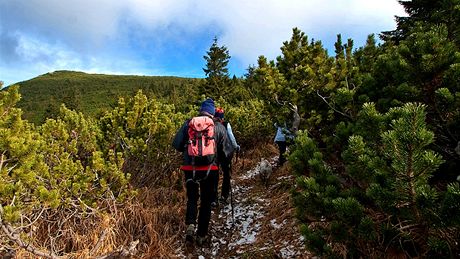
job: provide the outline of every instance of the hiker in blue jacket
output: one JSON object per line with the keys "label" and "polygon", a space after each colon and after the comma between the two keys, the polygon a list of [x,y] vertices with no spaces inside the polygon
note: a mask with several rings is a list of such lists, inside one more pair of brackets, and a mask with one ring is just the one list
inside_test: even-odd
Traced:
{"label": "hiker in blue jacket", "polygon": [[[231,163],[233,156],[233,151],[230,155],[220,160],[220,167],[223,173],[222,182],[220,202],[224,204],[228,203],[228,199],[230,190],[231,168]],[[215,114],[215,120],[218,122],[223,124],[226,129],[228,138],[231,144],[232,149],[239,153],[240,148],[233,133],[232,128],[230,123],[224,119],[224,108],[217,108]],[[213,207],[217,207],[218,203],[217,199],[218,193],[219,178],[217,178],[215,184],[215,192],[216,196],[212,204]]]}
{"label": "hiker in blue jacket", "polygon": [[299,128],[300,122],[300,117],[297,105],[293,104],[289,104],[293,114],[292,126],[289,130],[284,122],[284,126],[280,126],[275,123],[274,125],[277,129],[274,141],[278,146],[279,151],[279,155],[278,166],[282,166],[286,160],[285,154],[287,150],[287,146],[293,142]]}
{"label": "hiker in blue jacket", "polygon": [[[197,215],[197,210],[198,198],[200,198],[200,204],[198,218],[198,223],[196,231],[196,244],[202,245],[210,240],[208,232],[211,214],[211,203],[214,196],[214,184],[215,180],[218,176],[218,169],[219,159],[223,159],[233,151],[230,143],[227,137],[227,133],[223,125],[219,123],[214,123],[214,136],[211,136],[215,143],[216,149],[214,161],[208,165],[194,165],[194,159],[189,155],[188,146],[192,142],[189,139],[189,124],[190,120],[187,120],[179,130],[176,135],[173,141],[173,146],[176,150],[183,152],[184,164],[180,167],[184,172],[184,176],[187,199],[185,222],[187,226],[186,233],[186,242],[192,242],[195,238],[195,230]],[[210,99],[206,99],[201,105],[198,117],[206,117],[213,119],[215,112],[214,100]]]}
{"label": "hiker in blue jacket", "polygon": [[286,159],[285,154],[287,150],[287,142],[292,140],[294,137],[290,130],[289,131],[285,125],[283,127],[278,125],[275,122],[275,128],[276,126],[277,130],[274,141],[278,146],[279,152],[278,166],[282,166],[285,163]]}

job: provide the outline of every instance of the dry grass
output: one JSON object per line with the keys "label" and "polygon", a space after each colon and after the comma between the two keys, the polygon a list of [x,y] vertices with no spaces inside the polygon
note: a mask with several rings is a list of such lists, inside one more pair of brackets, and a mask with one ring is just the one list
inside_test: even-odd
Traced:
{"label": "dry grass", "polygon": [[[70,258],[92,258],[107,254],[123,247],[126,248],[132,241],[139,240],[135,258],[174,258],[177,241],[184,228],[183,220],[185,199],[182,190],[171,188],[159,188],[154,190],[142,188],[136,198],[110,209],[110,213],[95,215],[85,218],[70,218],[61,225],[58,223],[64,221],[65,215],[54,215],[54,220],[41,222],[35,235],[32,239],[34,246],[47,250],[51,247]],[[37,257],[21,249],[16,249],[16,258],[35,258]]]}
{"label": "dry grass", "polygon": [[[182,186],[182,173],[177,171],[171,175],[171,186],[153,189],[149,187],[139,188],[137,197],[116,206],[110,205],[107,213],[84,217],[72,217],[64,221],[71,213],[65,212],[48,216],[52,220],[40,222],[35,235],[30,239],[35,246],[46,250],[52,247],[70,258],[92,258],[106,254],[122,247],[127,247],[132,241],[139,240],[134,258],[177,258],[177,253],[185,228],[184,219],[186,199],[184,190]],[[299,230],[294,223],[285,226],[281,229],[275,229],[270,222],[275,219],[277,223],[285,222],[295,222],[289,189],[294,184],[293,179],[287,178],[289,171],[285,166],[277,170],[272,176],[272,180],[268,188],[262,184],[258,178],[246,180],[255,187],[253,195],[259,195],[270,201],[272,206],[267,206],[268,210],[261,223],[262,227],[256,243],[256,247],[266,246],[266,242],[271,242],[271,249],[264,252],[250,251],[246,254],[252,258],[276,258],[279,254],[277,242],[281,242]],[[277,147],[271,144],[265,143],[255,149],[242,152],[238,162],[234,164],[234,174],[241,174],[255,167],[262,157],[269,158],[277,155]],[[17,249],[16,258],[37,258],[21,249]],[[281,176],[286,176],[286,180],[279,181],[274,179]],[[50,239],[53,235],[57,239]]]}

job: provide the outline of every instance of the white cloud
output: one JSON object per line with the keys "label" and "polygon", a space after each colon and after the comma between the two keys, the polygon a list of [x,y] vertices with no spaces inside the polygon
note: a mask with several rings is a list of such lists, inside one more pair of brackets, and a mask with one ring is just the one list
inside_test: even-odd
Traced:
{"label": "white cloud", "polygon": [[257,57],[262,54],[274,58],[278,53],[283,41],[289,40],[293,27],[297,27],[306,33],[310,38],[314,36],[316,40],[326,40],[322,37],[329,36],[335,38],[335,34],[359,30],[364,40],[369,33],[378,33],[384,30],[392,30],[395,26],[393,15],[404,15],[403,9],[396,0],[392,1],[364,0],[331,0],[327,1],[321,0],[264,1],[260,0],[247,1],[243,0],[235,0],[230,2],[232,4],[223,4],[228,2],[221,0],[224,11],[220,10],[212,10],[212,13],[219,13],[221,23],[224,28],[223,40],[235,57],[242,59],[246,63],[254,63]]}
{"label": "white cloud", "polygon": [[154,29],[167,27],[169,24],[177,23],[183,26],[191,26],[192,28],[198,26],[196,23],[200,23],[200,19],[195,19],[198,17],[191,14],[194,7],[192,1],[174,0],[163,1],[141,0],[129,0],[124,7],[131,20],[149,29]]}
{"label": "white cloud", "polygon": [[215,26],[215,34],[219,34],[221,42],[228,47],[233,57],[241,60],[245,63],[254,63],[259,55],[276,56],[283,41],[290,39],[292,27],[298,27],[308,35],[314,35],[317,40],[321,40],[318,36],[331,35],[334,39],[336,34],[351,31],[361,31],[363,41],[371,33],[378,33],[384,30],[392,30],[395,26],[394,15],[404,15],[403,9],[396,0],[301,0],[235,0],[231,1],[223,0],[208,0],[186,1],[177,0],[163,1],[131,0],[129,7],[139,23],[151,29],[177,24],[189,30],[197,30],[201,27],[210,25]]}
{"label": "white cloud", "polygon": [[[19,67],[0,65],[1,72],[0,79],[5,82],[5,86],[15,82],[26,80],[44,73],[57,70],[66,70],[70,69],[80,71],[91,73],[116,74],[135,74],[139,75],[147,72],[143,67],[142,63],[128,58],[118,59],[113,57],[82,55],[75,51],[70,50],[65,46],[59,43],[53,44],[23,35],[18,35],[18,44],[16,48],[16,53],[23,62]],[[152,71],[158,74],[162,74],[162,71]]]}
{"label": "white cloud", "polygon": [[[13,50],[25,61],[35,60],[38,65],[55,69],[68,66],[93,70],[96,66],[104,66],[103,70],[117,67],[116,63],[108,64],[117,57],[103,57],[98,55],[109,55],[106,50],[112,45],[114,40],[129,42],[126,38],[134,29],[138,35],[147,35],[154,40],[145,45],[179,42],[186,48],[185,41],[205,31],[211,34],[205,42],[211,43],[213,37],[218,35],[220,44],[227,46],[232,57],[245,65],[254,64],[260,54],[272,58],[278,55],[283,41],[289,40],[293,27],[297,27],[316,40],[324,40],[334,38],[337,33],[343,33],[345,38],[353,36],[364,42],[368,33],[377,33],[395,28],[394,15],[404,15],[403,9],[396,0],[235,0],[128,0],[124,1],[102,0],[1,0],[0,7],[0,41],[18,45],[0,46],[0,54]],[[130,48],[129,44],[125,43],[121,47]],[[124,53],[125,49],[120,49],[117,54]],[[93,57],[101,62],[91,62]],[[118,67],[122,69],[128,69],[127,65]],[[142,66],[139,61],[135,67]],[[102,63],[103,58],[109,60]],[[133,53],[137,50],[128,50]]]}

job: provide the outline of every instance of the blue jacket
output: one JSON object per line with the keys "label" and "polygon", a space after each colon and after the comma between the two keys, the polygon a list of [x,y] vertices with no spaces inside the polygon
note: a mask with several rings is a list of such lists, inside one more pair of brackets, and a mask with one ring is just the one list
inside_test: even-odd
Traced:
{"label": "blue jacket", "polygon": [[225,124],[224,122],[224,126],[226,124],[227,127],[226,128],[228,136],[229,139],[232,145],[233,149],[237,149],[238,147],[238,145],[235,137],[233,133],[232,128],[229,122],[226,122]]}
{"label": "blue jacket", "polygon": [[277,133],[276,133],[274,141],[277,142],[286,142],[287,138],[290,139],[292,139],[294,137],[290,131],[284,127],[282,127],[278,126],[277,129]]}

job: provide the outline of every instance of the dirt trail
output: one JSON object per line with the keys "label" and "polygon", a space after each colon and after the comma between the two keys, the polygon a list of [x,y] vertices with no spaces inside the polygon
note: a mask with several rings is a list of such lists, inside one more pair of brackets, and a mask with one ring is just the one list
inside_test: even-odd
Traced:
{"label": "dirt trail", "polygon": [[285,167],[275,168],[275,162],[277,157],[267,158],[273,167],[273,172],[268,183],[263,182],[259,174],[259,164],[253,165],[251,169],[244,169],[244,163],[240,162],[233,174],[232,184],[233,192],[233,215],[231,204],[223,205],[213,211],[209,233],[213,236],[209,245],[203,247],[182,245],[178,254],[180,258],[312,258],[312,256],[306,249],[297,224],[289,191],[295,183],[295,177],[289,174]]}

